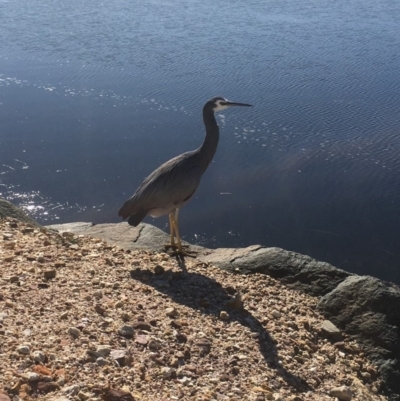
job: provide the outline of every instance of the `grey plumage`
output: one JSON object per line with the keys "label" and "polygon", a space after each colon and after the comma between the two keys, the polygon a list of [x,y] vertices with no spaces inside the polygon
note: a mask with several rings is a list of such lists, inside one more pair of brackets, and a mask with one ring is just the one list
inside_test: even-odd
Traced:
{"label": "grey plumage", "polygon": [[170,214],[171,246],[176,247],[174,239],[176,233],[179,252],[182,253],[177,218],[179,209],[187,203],[195,192],[205,171],[215,155],[219,139],[219,129],[214,116],[215,112],[234,106],[251,106],[247,104],[230,102],[222,97],[214,97],[203,106],[203,119],[206,130],[206,135],[203,143],[198,149],[184,153],[168,161],[160,166],[147,177],[132,196],[124,204],[119,211],[119,215],[124,219],[128,218],[128,224],[136,226],[148,215],[155,217]]}

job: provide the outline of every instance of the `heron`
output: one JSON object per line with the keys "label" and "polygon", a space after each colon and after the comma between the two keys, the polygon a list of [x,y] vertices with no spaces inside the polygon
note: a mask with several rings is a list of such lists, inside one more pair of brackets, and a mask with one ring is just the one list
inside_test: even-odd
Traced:
{"label": "heron", "polygon": [[215,118],[215,113],[236,106],[251,106],[251,104],[232,102],[222,97],[213,97],[204,104],[203,111],[203,120],[205,128],[205,137],[201,146],[194,150],[186,152],[169,160],[160,166],[148,176],[144,180],[133,195],[123,204],[118,213],[124,220],[128,218],[128,223],[133,226],[137,226],[148,214],[154,218],[169,214],[170,244],[165,245],[174,249],[177,255],[189,255],[182,248],[178,222],[179,210],[190,201],[200,183],[201,178],[215,155],[219,140],[219,128]]}

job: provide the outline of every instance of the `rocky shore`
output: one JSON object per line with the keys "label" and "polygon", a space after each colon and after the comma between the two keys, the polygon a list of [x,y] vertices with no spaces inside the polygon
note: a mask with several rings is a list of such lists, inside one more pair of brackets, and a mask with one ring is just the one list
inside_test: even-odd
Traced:
{"label": "rocky shore", "polygon": [[400,291],[398,287],[371,277],[354,275],[309,257],[280,249],[255,246],[243,249],[208,249],[192,246],[198,257],[178,260],[164,251],[163,244],[169,241],[167,234],[145,223],[134,229],[125,223],[94,225],[87,223],[75,223],[44,228],[25,218],[11,205],[0,201],[0,261],[2,269],[0,292],[0,400],[16,399],[79,400],[283,400],[399,400],[400,388],[399,363]]}

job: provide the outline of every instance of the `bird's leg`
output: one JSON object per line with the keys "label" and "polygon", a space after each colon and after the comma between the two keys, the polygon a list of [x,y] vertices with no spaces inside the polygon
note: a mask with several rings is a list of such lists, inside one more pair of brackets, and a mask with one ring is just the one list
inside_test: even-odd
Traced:
{"label": "bird's leg", "polygon": [[177,239],[178,245],[178,249],[179,253],[182,253],[182,248],[180,236],[178,224],[178,220],[179,208],[175,209],[175,216],[173,217],[174,221],[174,227]]}
{"label": "bird's leg", "polygon": [[175,215],[173,216],[174,228],[177,240],[178,250],[173,253],[179,255],[183,256],[187,256],[194,257],[192,254],[197,252],[189,251],[183,251],[181,241],[178,224],[178,220],[179,208],[175,209]]}
{"label": "bird's leg", "polygon": [[170,244],[166,244],[165,247],[166,249],[171,248],[172,248],[176,249],[177,247],[175,243],[175,230],[174,215],[174,211],[170,213],[169,214],[170,235]]}

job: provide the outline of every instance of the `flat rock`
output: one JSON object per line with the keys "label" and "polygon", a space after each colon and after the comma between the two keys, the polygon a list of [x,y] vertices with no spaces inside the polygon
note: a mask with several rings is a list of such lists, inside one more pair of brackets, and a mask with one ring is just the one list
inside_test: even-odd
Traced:
{"label": "flat rock", "polygon": [[[56,225],[50,225],[46,227],[61,232],[72,232],[76,234],[80,234],[89,235],[96,238],[101,238],[111,245],[117,245],[123,248],[132,250],[141,249],[160,251],[165,251],[164,245],[170,243],[170,238],[168,234],[154,226],[145,223],[141,223],[136,227],[131,226],[126,222],[106,224],[99,224],[95,225],[91,223],[79,222],[71,223]],[[201,251],[205,248],[191,244],[190,249],[196,251]],[[182,241],[183,245],[190,245],[188,242]]]}

